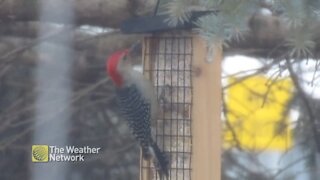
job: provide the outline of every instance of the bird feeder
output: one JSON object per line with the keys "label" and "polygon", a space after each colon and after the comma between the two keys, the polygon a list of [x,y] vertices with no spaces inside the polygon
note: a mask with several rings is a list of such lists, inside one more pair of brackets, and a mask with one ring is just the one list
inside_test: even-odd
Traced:
{"label": "bird feeder", "polygon": [[[143,73],[152,83],[159,101],[160,114],[158,119],[156,120],[153,132],[156,141],[160,148],[167,154],[170,159],[170,167],[168,180],[220,180],[221,171],[221,121],[220,117],[221,113],[221,66],[222,54],[221,49],[213,49],[214,53],[209,53],[208,44],[196,34],[192,33],[191,28],[195,25],[191,24],[180,24],[174,27],[168,25],[164,22],[165,16],[155,16],[151,17],[146,17],[130,19],[124,22],[121,30],[126,33],[144,33],[145,35],[143,42],[142,55]],[[161,180],[157,174],[152,162],[145,161],[141,156],[140,171],[140,180]],[[198,16],[208,12],[200,12],[194,16]]]}

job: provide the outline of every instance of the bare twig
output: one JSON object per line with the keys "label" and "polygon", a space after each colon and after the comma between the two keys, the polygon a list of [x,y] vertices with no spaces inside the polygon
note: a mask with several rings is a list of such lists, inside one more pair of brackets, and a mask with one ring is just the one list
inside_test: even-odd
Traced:
{"label": "bare twig", "polygon": [[65,28],[43,36],[26,45],[19,47],[1,56],[0,59],[1,60],[5,61],[6,63],[12,60],[15,56],[16,55],[21,53],[28,49],[32,48],[33,47],[46,40],[56,37],[56,36],[69,31],[73,29],[75,27],[71,26],[69,26]]}
{"label": "bare twig", "polygon": [[242,151],[241,143],[240,142],[234,129],[233,130],[233,126],[230,124],[228,116],[227,117],[228,111],[227,106],[225,101],[224,94],[223,92],[222,95],[223,103],[222,101],[223,109],[223,113],[225,117],[225,120],[227,128],[230,130],[232,137],[235,142],[235,146],[238,150]]}
{"label": "bare twig", "polygon": [[242,77],[237,80],[237,81],[230,83],[223,87],[223,90],[225,90],[231,87],[248,79],[255,76],[256,75],[260,74],[267,71],[273,67],[274,65],[274,61],[273,63],[266,65],[265,65],[262,67],[256,70],[257,71],[253,73]]}
{"label": "bare twig", "polygon": [[279,72],[278,74],[273,80],[271,76],[270,79],[272,79],[270,83],[268,85],[268,83],[266,84],[267,88],[267,90],[263,97],[263,101],[261,107],[263,108],[268,99],[268,95],[269,95],[274,84],[275,85],[277,82],[278,77],[279,79]]}
{"label": "bare twig", "polygon": [[[23,137],[34,129],[36,125],[32,125],[20,132],[10,139],[8,138],[6,141],[0,142],[0,151],[5,149],[10,145],[16,141]],[[71,103],[73,103],[77,101],[79,99],[95,89],[105,83],[110,79],[106,78],[104,79],[102,79],[96,83],[83,90],[76,95],[72,98]],[[37,125],[41,125],[49,120],[52,120],[53,117],[54,119],[56,115],[65,111],[65,109],[57,109],[55,113],[50,115],[50,116],[47,120],[39,122],[40,123]]]}
{"label": "bare twig", "polygon": [[289,59],[287,58],[286,57],[286,62],[290,76],[296,88],[297,92],[301,98],[305,106],[307,113],[309,116],[308,120],[309,120],[311,126],[311,130],[313,134],[314,137],[313,137],[316,144],[316,148],[319,153],[320,151],[320,139],[318,138],[317,137],[316,118],[315,113],[314,115],[313,109],[310,103],[306,94],[301,86],[299,82],[299,78],[298,77],[294,71],[291,63]]}
{"label": "bare twig", "polygon": [[316,60],[315,67],[313,74],[312,81],[311,82],[311,86],[314,86],[314,83],[316,79],[316,75],[319,67],[320,65],[320,61],[318,60]]}
{"label": "bare twig", "polygon": [[302,161],[309,157],[311,155],[309,154],[304,156],[303,156],[293,161],[283,168],[282,168],[271,178],[274,179],[275,179],[281,174],[290,168],[294,166],[301,161]]}

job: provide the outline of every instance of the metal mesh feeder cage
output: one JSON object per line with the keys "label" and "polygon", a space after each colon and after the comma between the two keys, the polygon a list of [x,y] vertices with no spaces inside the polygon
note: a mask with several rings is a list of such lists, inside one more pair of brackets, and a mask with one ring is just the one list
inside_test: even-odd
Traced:
{"label": "metal mesh feeder cage", "polygon": [[[190,31],[193,26],[180,26],[176,28],[166,25],[163,20],[166,17],[156,16],[154,17],[140,18],[127,21],[123,27],[123,31],[127,33],[145,33],[142,51],[142,63],[144,76],[152,82],[158,101],[160,113],[158,119],[155,120],[153,130],[154,138],[159,146],[168,156],[170,160],[170,167],[168,180],[216,180],[220,179],[221,129],[220,119],[221,105],[221,64],[222,54],[221,49],[214,49],[214,56],[208,56],[208,44],[195,34]],[[140,172],[140,180],[161,180],[152,162],[143,160],[141,155]],[[158,25],[154,26],[150,25],[140,26],[151,22]]]}

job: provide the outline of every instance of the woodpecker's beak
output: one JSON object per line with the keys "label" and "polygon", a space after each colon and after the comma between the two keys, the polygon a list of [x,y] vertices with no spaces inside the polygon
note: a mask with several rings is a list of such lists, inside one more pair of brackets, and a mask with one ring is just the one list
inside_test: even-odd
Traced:
{"label": "woodpecker's beak", "polygon": [[137,41],[131,45],[129,49],[130,52],[136,52],[139,48],[140,50],[141,45],[141,41]]}
{"label": "woodpecker's beak", "polygon": [[128,56],[135,57],[141,56],[141,51],[142,53],[141,47],[142,49],[142,45],[141,41],[137,41],[134,43],[128,48],[129,52],[128,54],[130,55]]}
{"label": "woodpecker's beak", "polygon": [[123,58],[124,58],[124,62],[125,64],[129,64],[131,65],[133,60],[132,59],[133,57],[140,56],[141,54],[141,41],[137,41],[131,45],[127,50],[126,48]]}

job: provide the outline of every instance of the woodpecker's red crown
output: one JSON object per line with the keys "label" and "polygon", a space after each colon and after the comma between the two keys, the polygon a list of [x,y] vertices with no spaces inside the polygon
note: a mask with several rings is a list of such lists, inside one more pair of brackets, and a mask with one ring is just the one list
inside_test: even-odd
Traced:
{"label": "woodpecker's red crown", "polygon": [[123,82],[123,78],[119,71],[118,70],[118,66],[122,58],[128,54],[130,50],[126,49],[124,50],[117,51],[110,55],[107,60],[106,66],[107,72],[109,76],[115,85],[118,87],[122,86]]}

